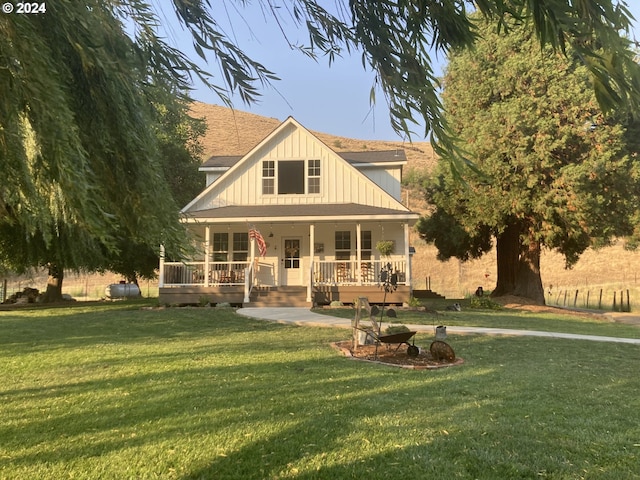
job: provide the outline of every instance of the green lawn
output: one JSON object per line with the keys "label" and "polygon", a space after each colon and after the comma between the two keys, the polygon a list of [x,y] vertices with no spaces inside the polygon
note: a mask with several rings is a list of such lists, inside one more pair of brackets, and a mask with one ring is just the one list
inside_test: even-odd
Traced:
{"label": "green lawn", "polygon": [[640,479],[640,347],[631,345],[533,338],[449,335],[448,339],[465,365],[434,371],[414,371],[353,361],[340,357],[328,342],[349,338],[349,330],[289,326],[242,318],[230,310],[199,308],[140,310],[140,304],[118,303],[101,305],[0,311],[0,344],[2,363],[0,398],[0,479],[368,479],[579,479]]}

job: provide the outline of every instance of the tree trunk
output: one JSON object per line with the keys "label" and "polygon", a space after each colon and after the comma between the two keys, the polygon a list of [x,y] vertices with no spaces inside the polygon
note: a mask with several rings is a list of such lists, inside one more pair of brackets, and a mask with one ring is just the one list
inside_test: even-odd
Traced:
{"label": "tree trunk", "polygon": [[521,234],[521,226],[518,222],[507,226],[504,232],[498,236],[496,244],[497,262],[497,282],[491,296],[496,297],[511,295],[528,298],[541,305],[545,304],[544,292],[540,274],[540,243],[531,239],[527,245],[522,245]]}
{"label": "tree trunk", "polygon": [[516,286],[517,272],[520,249],[520,232],[518,224],[509,224],[504,232],[497,237],[496,245],[497,263],[497,276],[496,285],[491,296],[496,297],[512,294]]}
{"label": "tree trunk", "polygon": [[43,302],[48,303],[57,302],[62,301],[62,287],[64,275],[63,269],[56,264],[49,264],[48,271],[48,278],[46,291],[43,297]]}
{"label": "tree trunk", "polygon": [[534,300],[537,304],[544,305],[545,301],[544,292],[541,279],[540,270],[540,251],[541,253],[540,243],[531,238],[528,245],[522,251],[518,264],[518,275],[516,281],[516,286],[512,294]]}

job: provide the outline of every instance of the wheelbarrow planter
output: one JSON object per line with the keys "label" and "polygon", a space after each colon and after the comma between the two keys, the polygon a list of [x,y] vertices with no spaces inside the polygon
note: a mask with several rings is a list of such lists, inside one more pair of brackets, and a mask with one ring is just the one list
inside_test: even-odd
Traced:
{"label": "wheelbarrow planter", "polygon": [[414,331],[409,331],[386,335],[382,335],[377,337],[378,341],[382,343],[389,344],[398,344],[396,351],[405,343],[408,347],[407,352],[408,356],[416,357],[419,353],[419,348],[414,344],[410,344],[409,341],[418,332]]}

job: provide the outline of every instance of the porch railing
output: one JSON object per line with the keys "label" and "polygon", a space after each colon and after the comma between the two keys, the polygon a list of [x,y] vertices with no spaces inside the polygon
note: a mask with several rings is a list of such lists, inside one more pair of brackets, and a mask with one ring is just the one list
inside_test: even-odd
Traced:
{"label": "porch railing", "polygon": [[[211,262],[207,265],[203,262],[164,262],[164,286],[168,287],[191,286],[244,286],[245,296],[250,295],[253,286],[256,274],[254,266],[251,262]],[[397,274],[397,282],[401,285],[406,284],[406,264],[405,259],[399,260],[366,260],[359,263],[355,260],[321,261],[315,261],[310,270],[311,281],[316,285],[376,285],[380,283],[380,273],[384,267],[390,264],[392,271]]]}
{"label": "porch railing", "polygon": [[354,260],[320,261],[315,261],[313,267],[313,280],[316,285],[374,285],[380,283],[380,273],[384,267],[390,264],[392,271],[397,274],[397,278],[398,284],[406,284],[406,262],[403,258],[402,260],[369,260],[358,262]]}
{"label": "porch railing", "polygon": [[210,262],[208,265],[208,272],[205,262],[164,262],[164,286],[177,286],[198,285],[205,286],[230,285],[245,286],[245,274],[250,262]]}

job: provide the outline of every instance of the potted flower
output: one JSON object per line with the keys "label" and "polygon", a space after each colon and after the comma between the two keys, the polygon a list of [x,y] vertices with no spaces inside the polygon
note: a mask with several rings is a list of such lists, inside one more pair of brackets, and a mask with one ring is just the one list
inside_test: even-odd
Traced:
{"label": "potted flower", "polygon": [[382,256],[389,257],[393,252],[394,254],[395,246],[395,242],[390,240],[381,240],[376,243],[376,248]]}

